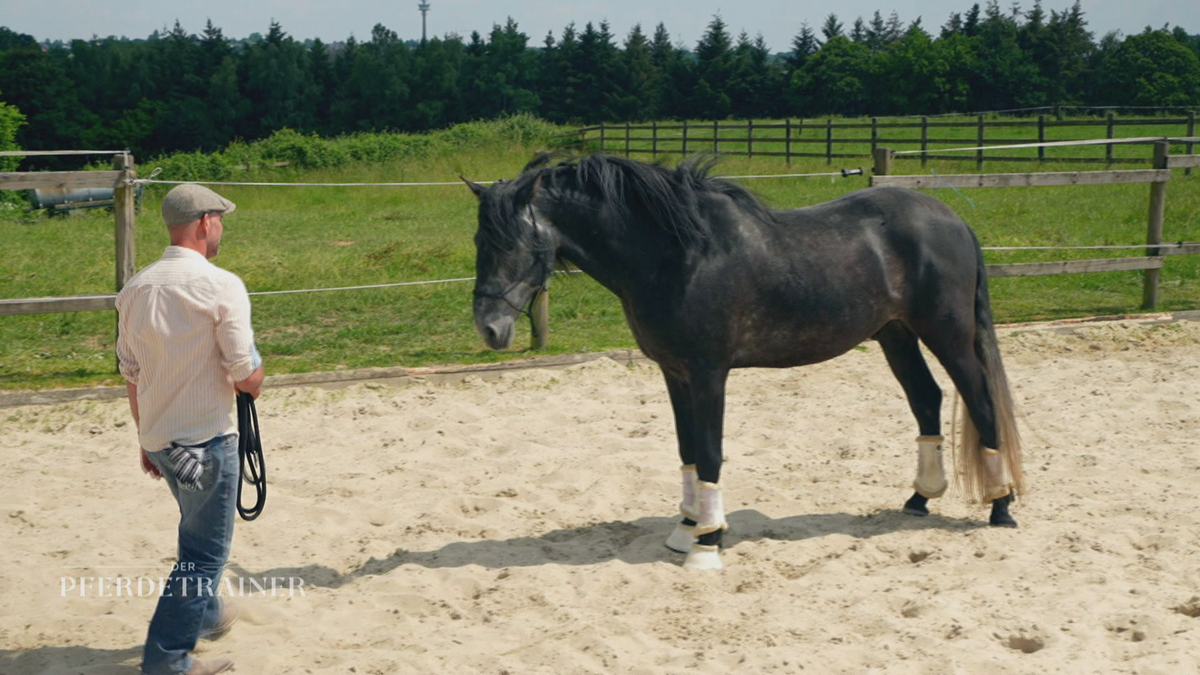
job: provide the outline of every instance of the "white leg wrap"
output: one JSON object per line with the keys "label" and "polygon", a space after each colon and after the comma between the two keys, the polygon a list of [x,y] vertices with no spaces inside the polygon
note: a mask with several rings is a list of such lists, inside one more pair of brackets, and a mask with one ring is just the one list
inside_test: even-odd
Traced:
{"label": "white leg wrap", "polygon": [[694,543],[684,563],[683,568],[690,570],[710,570],[723,568],[717,546],[707,546]]}
{"label": "white leg wrap", "polygon": [[925,497],[931,499],[941,497],[946,491],[948,484],[944,473],[943,458],[943,436],[921,436],[917,438],[919,456],[918,463],[918,473],[913,485],[915,491]]}
{"label": "white leg wrap", "polygon": [[677,523],[675,528],[666,541],[665,546],[669,549],[677,553],[685,554],[691,551],[696,539],[694,526],[688,526],[681,523]]}
{"label": "white leg wrap", "polygon": [[698,487],[699,515],[695,532],[696,537],[715,531],[727,529],[723,504],[721,489],[718,484],[700,481]]}
{"label": "white leg wrap", "polygon": [[1002,455],[998,453],[984,455],[984,460],[988,481],[987,492],[984,496],[984,502],[989,502],[1007,496],[1011,491],[1011,484],[1006,478],[1006,472]]}
{"label": "white leg wrap", "polygon": [[698,479],[695,464],[681,466],[682,490],[682,500],[680,506],[680,511],[684,517],[695,521],[699,520],[698,487]]}

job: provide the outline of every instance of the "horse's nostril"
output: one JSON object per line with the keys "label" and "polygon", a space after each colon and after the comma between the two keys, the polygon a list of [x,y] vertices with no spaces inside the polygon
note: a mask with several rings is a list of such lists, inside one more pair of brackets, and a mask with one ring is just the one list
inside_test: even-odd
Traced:
{"label": "horse's nostril", "polygon": [[498,339],[499,333],[493,325],[489,325],[485,327],[485,337],[489,343],[494,344]]}

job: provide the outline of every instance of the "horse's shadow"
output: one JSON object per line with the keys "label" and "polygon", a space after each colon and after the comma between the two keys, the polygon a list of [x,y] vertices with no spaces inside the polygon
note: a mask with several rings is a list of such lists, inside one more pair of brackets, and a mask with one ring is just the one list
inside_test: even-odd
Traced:
{"label": "horse's shadow", "polygon": [[0,671],[8,675],[37,675],[52,674],[57,675],[69,673],[73,675],[136,675],[140,672],[139,663],[143,651],[141,645],[123,649],[101,649],[84,646],[50,646],[24,650],[12,650],[0,649]]}
{"label": "horse's shadow", "polygon": [[[561,565],[591,565],[616,560],[631,564],[681,561],[682,556],[669,551],[663,544],[678,518],[646,517],[631,522],[613,521],[551,531],[539,536],[452,543],[432,551],[417,551],[398,548],[384,559],[370,558],[346,574],[320,564],[252,572],[234,563],[228,567],[242,577],[301,578],[307,587],[340,588],[362,577],[386,574],[407,563],[433,569],[475,565],[494,569],[552,564]],[[797,541],[840,533],[861,539],[900,531],[933,529],[965,532],[986,526],[986,522],[937,516],[918,518],[892,510],[863,515],[854,515],[843,513],[802,515],[773,519],[755,510],[746,509],[727,514],[730,530],[725,537],[725,548],[734,548],[741,542],[758,540]]]}

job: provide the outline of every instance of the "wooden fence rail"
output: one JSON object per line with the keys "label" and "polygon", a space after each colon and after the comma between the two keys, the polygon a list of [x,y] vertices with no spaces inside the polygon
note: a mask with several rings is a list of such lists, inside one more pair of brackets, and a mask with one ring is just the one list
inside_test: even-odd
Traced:
{"label": "wooden fence rail", "polygon": [[1189,243],[1165,250],[1161,248],[1167,183],[1171,180],[1171,168],[1200,167],[1200,156],[1192,155],[1173,157],[1169,156],[1170,142],[1158,140],[1154,145],[1153,170],[1007,174],[982,174],[919,176],[891,175],[894,155],[890,148],[880,147],[874,152],[874,174],[871,178],[871,186],[897,186],[918,189],[932,189],[941,187],[972,188],[1028,187],[1149,183],[1150,187],[1149,210],[1145,256],[1120,258],[987,265],[988,275],[994,277],[1009,277],[1133,270],[1144,270],[1143,309],[1153,309],[1157,304],[1159,276],[1166,255],[1200,254],[1200,242]]}
{"label": "wooden fence rail", "polygon": [[[1144,159],[1114,156],[1114,148],[1122,139],[1115,133],[1118,127],[1141,126],[1173,127],[1182,135],[1194,138],[1196,114],[1193,110],[1184,117],[1162,118],[1119,118],[1111,112],[1102,120],[1055,120],[1042,115],[1030,120],[992,119],[980,114],[972,121],[936,121],[924,116],[918,121],[889,121],[873,118],[868,122],[800,119],[777,122],[734,121],[697,123],[684,120],[676,124],[648,123],[601,124],[575,130],[576,144],[587,149],[630,156],[634,155],[687,154],[700,150],[757,157],[783,157],[790,164],[794,158],[825,158],[829,164],[835,159],[870,157],[881,146],[918,145],[922,154],[902,158],[919,160],[925,165],[929,159],[953,161],[974,161],[981,169],[985,161],[1073,163],[1144,164]],[[1049,129],[1081,127],[1102,128],[1105,139],[1113,139],[1115,144],[1103,144],[1103,157],[1047,157],[1045,147],[1036,148],[1036,156],[1007,155],[999,156],[980,150],[971,155],[937,155],[937,146],[974,144],[978,147],[1010,144],[1015,142],[1046,143]],[[1027,129],[1035,132],[1028,137],[989,137],[988,129]],[[970,136],[951,138],[937,132],[951,129],[970,131]],[[870,152],[845,152],[845,145],[870,146]],[[903,138],[896,130],[919,130],[919,137]],[[1186,153],[1192,154],[1193,143],[1187,142]],[[805,130],[818,135],[804,138]]]}

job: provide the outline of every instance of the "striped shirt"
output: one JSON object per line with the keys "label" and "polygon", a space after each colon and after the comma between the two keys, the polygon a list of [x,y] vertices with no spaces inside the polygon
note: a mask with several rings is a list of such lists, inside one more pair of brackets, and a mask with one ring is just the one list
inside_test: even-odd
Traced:
{"label": "striped shirt", "polygon": [[173,442],[183,445],[195,445],[237,430],[233,409],[235,390],[233,383],[250,377],[261,363],[253,339],[250,302],[244,283],[237,276],[210,263],[200,252],[170,245],[160,259],[135,275],[118,294],[119,332],[117,347],[121,375],[137,386],[140,443],[148,452],[165,448]]}

